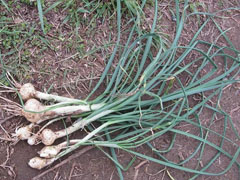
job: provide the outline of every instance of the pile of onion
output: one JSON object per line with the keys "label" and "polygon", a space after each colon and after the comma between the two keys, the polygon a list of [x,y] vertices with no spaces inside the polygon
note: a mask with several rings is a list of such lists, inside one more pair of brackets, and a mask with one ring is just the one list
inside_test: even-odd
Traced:
{"label": "pile of onion", "polygon": [[[81,122],[76,123],[66,129],[60,130],[55,132],[48,128],[44,127],[36,133],[34,133],[34,127],[47,120],[53,119],[57,117],[91,111],[96,110],[104,106],[104,104],[97,104],[89,105],[86,101],[59,96],[51,94],[44,93],[37,91],[31,83],[28,83],[21,86],[19,90],[20,97],[25,103],[22,109],[21,114],[31,123],[27,125],[16,129],[15,134],[20,140],[27,140],[28,144],[33,145],[37,144],[41,141],[46,146],[39,152],[40,156],[33,158],[29,161],[29,165],[33,168],[40,169],[52,163],[57,155],[68,143],[64,142],[58,145],[53,145],[56,139],[60,138],[72,133],[81,128],[84,127],[85,124]],[[47,106],[42,104],[41,100],[56,102],[52,105]],[[70,142],[73,144],[78,141],[74,140]],[[91,118],[90,121],[94,120],[99,117]]]}

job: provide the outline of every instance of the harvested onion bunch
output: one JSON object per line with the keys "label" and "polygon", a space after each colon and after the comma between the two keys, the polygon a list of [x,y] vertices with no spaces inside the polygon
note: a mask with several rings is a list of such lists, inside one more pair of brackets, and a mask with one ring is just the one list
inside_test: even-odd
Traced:
{"label": "harvested onion bunch", "polygon": [[[145,34],[134,40],[134,33],[138,32],[135,24],[132,28],[125,46],[121,51],[120,46],[121,2],[117,0],[118,26],[118,40],[113,53],[98,83],[85,100],[79,100],[41,93],[37,91],[29,84],[21,87],[30,87],[30,93],[24,94],[20,88],[20,94],[23,100],[27,101],[22,113],[31,123],[38,124],[45,120],[73,113],[78,114],[79,119],[70,127],[55,132],[49,128],[45,128],[29,138],[29,133],[21,138],[22,139],[36,139],[48,146],[40,151],[41,158],[37,157],[30,160],[29,165],[34,168],[40,169],[49,165],[61,157],[84,145],[92,145],[108,147],[111,149],[111,158],[117,166],[120,178],[122,168],[115,154],[115,148],[121,149],[140,157],[166,166],[186,171],[191,173],[195,173],[194,177],[200,175],[218,175],[218,173],[210,173],[205,170],[222,154],[230,159],[229,168],[235,162],[239,168],[240,164],[235,161],[240,151],[239,146],[233,157],[223,149],[223,141],[231,141],[225,138],[226,128],[222,134],[217,133],[208,127],[203,126],[199,117],[203,109],[207,108],[213,112],[213,120],[217,112],[225,117],[225,124],[230,123],[235,131],[233,124],[219,106],[209,105],[213,97],[218,96],[219,103],[223,88],[230,84],[236,82],[235,77],[240,73],[240,61],[238,57],[240,53],[231,43],[231,48],[225,46],[221,47],[213,43],[197,40],[198,36],[207,23],[214,20],[212,16],[204,22],[189,44],[185,46],[177,46],[187,15],[188,0],[184,2],[184,7],[180,13],[179,1],[176,1],[176,37],[169,48],[164,49],[162,36],[154,33],[158,17],[157,1],[155,0],[155,11],[154,20],[149,34]],[[164,153],[171,151],[178,135],[192,138],[198,142],[195,151],[179,163],[168,160]],[[218,152],[204,167],[197,166],[196,170],[186,165],[194,156],[200,154],[197,158],[200,163],[206,144]],[[87,129],[89,133],[83,139],[71,140],[53,146],[56,139],[61,138],[83,128]],[[168,132],[172,132],[173,137],[168,149],[154,147],[153,140]],[[196,128],[195,134],[174,128],[182,121]],[[209,141],[202,131],[214,133],[222,139],[219,146]],[[144,144],[150,148],[156,156],[151,157],[134,150]],[[89,100],[98,89],[101,84],[107,82],[105,91],[92,101]],[[59,101],[59,105],[43,106],[35,99]],[[111,67],[115,56],[118,49],[119,61],[113,73]],[[193,52],[197,52],[200,56],[187,62],[184,60]],[[197,103],[193,105],[188,102],[196,94],[200,96]],[[218,65],[221,59],[225,59],[224,72]],[[218,36],[230,41],[216,23],[216,25],[222,35]],[[153,45],[153,38],[157,39],[162,43]],[[95,120],[99,126],[95,128],[91,125]],[[25,128],[29,132],[33,129],[30,125]],[[209,47],[201,49],[199,45],[203,45]],[[28,107],[28,103],[37,103]],[[208,71],[204,71],[204,67],[208,67]],[[108,74],[112,74],[110,80]],[[34,140],[29,144],[35,144]],[[88,111],[88,114],[81,113]],[[225,54],[230,50],[230,54]]]}

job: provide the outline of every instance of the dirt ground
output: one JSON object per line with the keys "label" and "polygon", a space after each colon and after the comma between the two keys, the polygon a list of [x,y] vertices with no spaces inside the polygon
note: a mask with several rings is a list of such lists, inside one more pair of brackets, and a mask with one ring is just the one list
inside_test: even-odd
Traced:
{"label": "dirt ground", "polygon": [[[26,165],[30,158],[34,157],[43,146],[42,145],[30,146],[24,141],[20,141],[16,144],[11,141],[4,131],[14,132],[15,128],[23,123],[27,123],[22,117],[13,117],[0,108],[0,180],[8,180],[12,179],[21,180],[39,179],[44,180],[103,180],[107,179],[112,180],[118,180],[119,178],[116,168],[113,162],[106,157],[100,150],[95,147],[78,156],[71,160],[66,161],[72,156],[77,154],[86,147],[81,148],[70,155],[57,161],[51,166],[42,170],[35,170]],[[112,49],[111,45],[107,50],[97,51],[91,56],[77,60],[73,58],[66,59],[78,53],[76,56],[80,59],[78,52],[73,48],[68,51],[65,43],[55,39],[51,41],[52,45],[57,47],[57,50],[44,50],[43,53],[38,48],[26,46],[30,49],[32,59],[28,68],[23,70],[23,73],[18,72],[16,75],[22,83],[29,81],[35,85],[37,89],[45,91],[50,88],[52,92],[56,92],[61,95],[69,96],[81,98],[87,95],[103,71],[105,63],[103,59],[108,58]],[[128,170],[123,172],[124,178],[128,180],[185,180],[190,179],[193,175],[191,174],[138,158]],[[105,42],[114,43],[116,40],[116,30],[114,26],[108,26],[112,19],[102,22],[100,17],[96,24],[98,31],[92,31],[92,35],[82,27],[79,30],[82,39],[83,49],[85,50],[94,45],[101,46]],[[229,114],[237,130],[240,134],[240,84],[236,83],[224,89],[222,99],[220,103],[223,110]],[[216,19],[224,30],[230,29],[227,34],[238,50],[240,50],[240,11],[237,10],[232,13],[225,12],[221,14],[227,17]],[[183,159],[193,152],[194,148],[199,144],[184,136],[178,136],[174,145],[173,150],[165,155],[170,159],[176,159],[176,161]],[[158,30],[164,32],[168,32],[170,42],[175,30],[175,23],[171,17],[171,12],[167,9],[169,5],[168,1],[163,1],[158,4],[162,15],[161,23],[159,23]],[[240,179],[240,172],[236,164],[234,164],[225,174],[213,177],[205,176],[199,176],[196,180],[235,180]],[[221,6],[214,1],[199,1],[206,5],[206,9],[198,8],[208,12],[215,12],[218,10],[231,7],[240,7],[240,2],[233,1],[223,1]],[[37,21],[38,17],[36,8],[23,5],[22,9],[16,11],[15,18],[19,17],[24,21]],[[180,43],[187,44],[198,27],[195,19],[190,19],[185,26]],[[46,17],[53,28],[48,33],[49,37],[54,36],[62,17],[61,12],[47,14]],[[209,172],[219,172],[225,169],[230,161],[225,157],[221,157],[209,168]],[[201,39],[213,42],[218,34],[216,28],[212,28],[210,23],[201,35]],[[126,166],[134,156],[120,150],[116,152],[121,164]],[[160,147],[165,146],[173,138],[170,132],[155,140],[153,143]],[[67,31],[72,31],[70,24],[59,28],[65,39],[74,39],[74,34]],[[203,165],[210,160],[217,151],[207,147],[203,159]],[[223,128],[224,122],[220,118],[214,122],[211,128],[217,132]],[[226,142],[223,149],[233,155],[236,151],[237,147]],[[207,110],[203,110],[201,119],[202,123],[208,123],[211,113]],[[137,150],[147,155],[156,156],[148,147],[142,146]],[[229,130],[226,136],[240,146],[240,142],[236,137],[233,131]],[[181,123],[177,128],[183,130],[194,133],[195,129],[190,126]],[[151,24],[152,8],[145,9],[147,21]],[[219,143],[219,140],[213,134],[209,134],[209,139],[214,143]],[[80,131],[73,135],[73,137],[83,137],[84,132]],[[11,95],[1,94],[3,96],[13,98],[17,101],[16,97]],[[61,123],[54,128],[59,129],[63,128]],[[108,40],[108,33],[112,35],[112,39]],[[60,166],[55,168],[60,162],[66,162]],[[72,47],[80,46],[73,42]],[[50,169],[48,173],[40,175]],[[150,27],[146,24],[146,29]],[[190,161],[194,165],[194,161]]]}

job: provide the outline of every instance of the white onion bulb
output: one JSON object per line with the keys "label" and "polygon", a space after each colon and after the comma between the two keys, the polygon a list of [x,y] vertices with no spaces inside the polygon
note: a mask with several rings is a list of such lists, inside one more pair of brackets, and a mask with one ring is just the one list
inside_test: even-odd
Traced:
{"label": "white onion bulb", "polygon": [[61,146],[55,145],[57,146],[46,146],[40,151],[39,152],[40,157],[47,158],[51,158],[56,157],[56,156],[61,150]]}
{"label": "white onion bulb", "polygon": [[21,96],[24,101],[29,99],[35,96],[36,91],[34,87],[31,83],[27,83],[22,86],[21,87],[19,92]]}
{"label": "white onion bulb", "polygon": [[30,145],[36,145],[37,143],[38,136],[36,135],[34,135],[32,136],[27,139],[27,143]]}
{"label": "white onion bulb", "polygon": [[[43,111],[45,108],[44,107],[38,100],[34,99],[29,99],[25,104],[25,109],[29,111],[38,112]],[[35,113],[29,112],[22,110],[22,115],[29,121],[35,123],[42,119],[42,117],[44,113]]]}
{"label": "white onion bulb", "polygon": [[46,159],[38,157],[35,157],[31,159],[30,160],[28,163],[28,165],[32,168],[41,170],[39,169],[41,169],[49,165],[54,162],[54,161],[53,157],[52,159]]}
{"label": "white onion bulb", "polygon": [[41,140],[43,144],[48,145],[52,145],[57,138],[57,136],[55,132],[54,132],[50,129],[44,129],[41,134]]}

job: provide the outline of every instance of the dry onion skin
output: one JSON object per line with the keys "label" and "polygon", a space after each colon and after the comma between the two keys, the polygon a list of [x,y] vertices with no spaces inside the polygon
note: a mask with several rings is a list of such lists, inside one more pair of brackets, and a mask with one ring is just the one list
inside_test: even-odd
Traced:
{"label": "dry onion skin", "polygon": [[20,140],[26,140],[30,137],[31,137],[32,134],[33,124],[29,124],[29,125],[16,129],[15,134]]}

